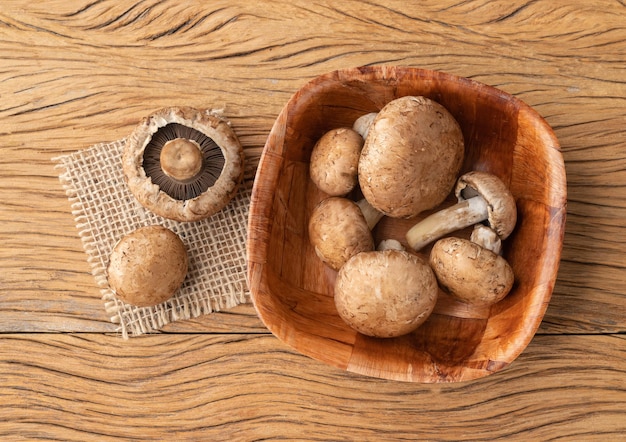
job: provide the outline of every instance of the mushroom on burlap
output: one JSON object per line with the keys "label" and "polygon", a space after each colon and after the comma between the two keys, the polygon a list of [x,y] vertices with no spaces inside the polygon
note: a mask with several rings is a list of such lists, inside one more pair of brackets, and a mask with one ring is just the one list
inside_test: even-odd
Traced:
{"label": "mushroom on burlap", "polygon": [[178,221],[196,221],[209,217],[222,209],[235,195],[243,178],[244,168],[244,156],[243,149],[235,133],[225,119],[211,111],[203,111],[187,107],[170,107],[158,111],[141,121],[127,140],[122,159],[124,175],[130,190],[140,203],[155,214]]}
{"label": "mushroom on burlap", "polygon": [[112,251],[107,269],[107,279],[110,287],[117,297],[126,303],[138,306],[152,306],[163,302],[170,298],[176,292],[183,282],[186,276],[188,268],[188,258],[185,246],[179,236],[172,231],[162,226],[153,225],[137,229],[120,239]]}
{"label": "mushroom on burlap", "polygon": [[[464,142],[461,128],[449,111],[440,104],[425,97],[405,96],[387,103],[378,113],[369,127],[359,161],[358,170],[359,183],[364,196],[372,206],[387,216],[398,218],[409,218],[415,216],[423,211],[431,209],[442,203],[453,187],[464,159]],[[359,129],[364,133],[366,129]]]}

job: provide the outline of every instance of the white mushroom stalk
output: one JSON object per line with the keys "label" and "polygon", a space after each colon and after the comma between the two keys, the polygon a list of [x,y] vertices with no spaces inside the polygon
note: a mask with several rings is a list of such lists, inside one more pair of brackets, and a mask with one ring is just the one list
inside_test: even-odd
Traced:
{"label": "white mushroom stalk", "polygon": [[363,139],[366,139],[370,128],[372,124],[378,113],[374,112],[363,115],[356,120],[353,125],[352,129],[361,135]]}
{"label": "white mushroom stalk", "polygon": [[181,138],[176,138],[166,142],[162,147],[159,158],[162,171],[171,178],[181,183],[187,183],[194,179],[201,171],[203,167],[203,154],[200,146],[198,142],[194,140]]}
{"label": "white mushroom stalk", "polygon": [[483,222],[492,229],[500,240],[506,239],[512,232],[516,224],[517,214],[515,199],[504,183],[497,177],[489,173],[474,171],[461,176],[457,182],[455,189],[455,194],[458,200],[457,204],[434,213],[425,218],[410,229],[406,235],[407,242],[412,249],[419,251],[428,244],[452,232]]}
{"label": "white mushroom stalk", "polygon": [[462,201],[452,206],[432,214],[415,225],[407,232],[406,237],[408,243],[411,248],[418,251],[427,245],[452,232],[460,230],[488,219],[488,205],[484,198],[477,196],[466,200]]}
{"label": "white mushroom stalk", "polygon": [[397,240],[395,239],[385,239],[381,241],[380,242],[375,250],[379,251],[392,250],[402,251],[406,251],[405,247]]}
{"label": "white mushroom stalk", "polygon": [[373,207],[368,202],[365,198],[363,198],[356,202],[364,216],[370,231],[374,229],[374,228],[384,215]]}
{"label": "white mushroom stalk", "polygon": [[500,255],[502,242],[494,230],[487,226],[480,224],[475,225],[470,237],[470,241],[480,246],[485,249],[489,250],[498,255]]}

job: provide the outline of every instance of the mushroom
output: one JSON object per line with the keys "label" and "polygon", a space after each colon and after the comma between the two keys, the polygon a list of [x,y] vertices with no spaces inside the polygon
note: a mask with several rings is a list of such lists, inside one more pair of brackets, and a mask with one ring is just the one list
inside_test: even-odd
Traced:
{"label": "mushroom", "polygon": [[496,232],[500,239],[505,240],[514,229],[517,218],[516,202],[514,198],[504,183],[496,176],[487,172],[473,171],[460,177],[455,188],[455,194],[458,200],[457,204],[434,213],[413,226],[406,234],[406,240],[411,248],[418,251],[428,244],[450,233],[481,222],[486,222]]}
{"label": "mushroom", "polygon": [[308,223],[309,239],[314,248],[317,255],[325,264],[338,271],[349,258],[363,251],[370,251],[374,249],[374,241],[371,231],[378,221],[382,218],[382,214],[376,211],[364,200],[357,202],[341,197],[330,197],[323,200],[313,209]]}
{"label": "mushroom", "polygon": [[341,127],[328,131],[318,140],[313,149],[310,160],[310,175],[312,180],[320,190],[332,196],[343,196],[353,190],[357,183],[357,171],[359,158],[364,141],[360,135],[350,128]]}
{"label": "mushroom", "polygon": [[410,333],[419,327],[431,315],[437,300],[438,288],[435,276],[425,259],[405,251],[391,250],[363,252],[350,258],[339,271],[334,288],[334,301],[339,316],[352,328],[365,335],[382,338],[396,337]]}
{"label": "mushroom", "polygon": [[451,191],[462,164],[464,153],[464,143],[460,125],[442,105],[424,97],[405,96],[387,103],[376,116],[370,127],[359,161],[358,174],[359,183],[364,196],[374,208],[388,216],[399,218],[409,218],[439,205]]}
{"label": "mushroom", "polygon": [[139,202],[157,215],[179,221],[197,221],[208,217],[219,211],[234,197],[243,178],[244,168],[244,156],[241,144],[227,121],[211,111],[202,111],[187,107],[173,107],[160,110],[142,120],[128,138],[123,152],[122,163],[125,178],[130,190]]}
{"label": "mushroom", "polygon": [[[477,225],[470,240],[452,237],[440,239],[434,244],[429,257],[429,263],[433,270],[440,285],[448,291],[452,296],[465,303],[484,305],[489,305],[497,302],[504,298],[510,291],[514,282],[514,274],[512,268],[504,258],[497,253],[499,246],[499,236],[487,226]],[[488,248],[493,246],[494,250]]]}
{"label": "mushroom", "polygon": [[171,297],[181,285],[186,276],[188,268],[188,259],[186,249],[180,237],[172,231],[162,226],[153,225],[140,228],[123,237],[115,246],[111,254],[107,270],[107,279],[111,289],[119,299],[129,304],[142,307],[156,305],[165,301]]}

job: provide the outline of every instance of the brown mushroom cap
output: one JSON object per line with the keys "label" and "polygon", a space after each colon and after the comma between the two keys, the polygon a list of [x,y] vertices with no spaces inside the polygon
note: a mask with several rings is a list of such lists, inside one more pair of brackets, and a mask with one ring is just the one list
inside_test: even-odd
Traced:
{"label": "brown mushroom cap", "polygon": [[350,128],[336,128],[325,133],[314,146],[310,160],[310,175],[312,180],[320,190],[332,196],[343,196],[352,191],[357,184],[357,174],[359,158],[364,141],[360,135]]}
{"label": "brown mushroom cap", "polygon": [[348,199],[340,197],[329,197],[318,204],[311,213],[308,226],[309,236],[310,241],[313,246],[318,257],[326,264],[335,270],[340,269],[348,259],[359,252],[374,250],[374,241],[366,219],[358,205],[354,202]]}
{"label": "brown mushroom cap", "polygon": [[458,179],[455,189],[455,194],[459,202],[473,197],[479,195],[487,202],[487,223],[498,235],[501,239],[505,239],[511,234],[515,227],[517,219],[517,212],[515,199],[505,184],[496,176],[486,172],[476,171],[472,171],[465,174]]}
{"label": "brown mushroom cap", "polygon": [[171,297],[181,285],[187,273],[188,265],[188,259],[185,247],[178,235],[164,227],[154,225],[140,228],[123,237],[116,245],[112,251],[107,269],[107,276],[110,287],[118,298],[127,303],[137,306],[149,306],[156,305],[165,301]]}
{"label": "brown mushroom cap", "polygon": [[429,262],[441,286],[448,290],[451,295],[464,302],[474,304],[492,304],[501,300],[508,294],[512,287],[514,280],[513,270],[504,258],[487,249],[466,239],[447,237],[439,240],[434,244],[430,255]]}
{"label": "brown mushroom cap", "polygon": [[397,250],[386,250],[360,253],[349,260],[340,270],[336,279],[334,297],[336,307],[340,316],[346,323],[359,332],[366,335],[383,338],[400,336],[411,332],[420,326],[431,314],[436,303],[438,292],[436,278],[425,260],[416,255]]}
{"label": "brown mushroom cap", "polygon": [[[124,175],[130,190],[140,203],[155,214],[178,221],[196,221],[209,217],[223,208],[235,195],[243,178],[244,168],[244,156],[243,149],[236,135],[226,120],[210,111],[203,111],[187,107],[170,107],[158,111],[141,121],[126,141],[122,159]],[[195,157],[192,165],[186,165],[183,156],[165,156],[165,167],[160,163],[162,150],[167,142],[176,139],[188,139],[200,145],[203,155],[201,166],[202,171],[194,174],[198,159],[194,152],[185,147],[187,153]],[[181,173],[182,179],[177,179],[175,169],[191,169]]]}
{"label": "brown mushroom cap", "polygon": [[370,128],[362,150],[358,168],[359,182],[364,196],[372,206],[386,215],[401,218],[410,218],[425,210],[431,209],[440,204],[452,190],[461,167],[464,155],[464,145],[463,136],[459,124],[443,106],[425,97],[406,96],[389,102],[377,115]]}

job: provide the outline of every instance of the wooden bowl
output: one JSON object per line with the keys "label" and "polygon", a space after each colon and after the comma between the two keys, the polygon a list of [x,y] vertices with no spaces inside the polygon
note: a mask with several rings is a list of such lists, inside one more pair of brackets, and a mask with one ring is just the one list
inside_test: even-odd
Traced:
{"label": "wooden bowl", "polygon": [[[539,325],[549,302],[555,281],[561,253],[566,213],[566,185],[564,164],[557,139],[544,119],[522,101],[498,89],[467,79],[439,72],[403,67],[364,67],[337,71],[315,78],[294,94],[277,118],[266,143],[257,172],[251,201],[247,250],[249,283],[255,308],[267,328],[283,341],[304,354],[345,370],[379,378],[428,383],[465,381],[494,373],[508,366],[528,345]],[[336,273],[323,265],[309,244],[307,225],[312,208],[325,196],[310,180],[308,170],[310,154],[317,139],[331,128],[350,126],[362,114],[379,111],[390,100],[407,95],[424,95],[444,105],[460,123],[467,144],[463,171],[480,170],[496,174],[507,184],[515,197],[518,209],[518,223],[514,232],[505,242],[503,254],[514,270],[516,282],[508,296],[494,306],[479,308],[456,302],[441,292],[435,311],[425,324],[409,335],[390,339],[371,338],[355,332],[342,321],[336,312],[333,300],[333,285]],[[404,241],[404,233],[418,218],[410,221],[385,218],[373,232],[377,241],[390,236]]]}

